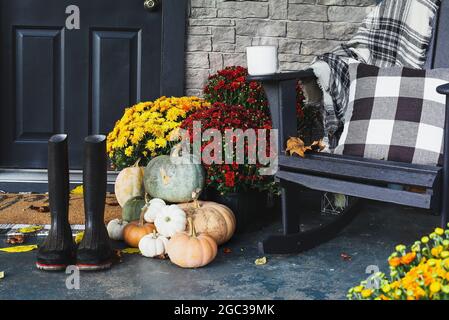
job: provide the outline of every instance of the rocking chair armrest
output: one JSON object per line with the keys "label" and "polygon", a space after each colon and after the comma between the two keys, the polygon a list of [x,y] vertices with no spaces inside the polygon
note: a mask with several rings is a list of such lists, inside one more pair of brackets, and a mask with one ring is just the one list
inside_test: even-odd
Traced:
{"label": "rocking chair armrest", "polygon": [[449,84],[444,84],[446,85],[442,85],[437,88],[437,92],[441,94],[448,95],[449,97]]}
{"label": "rocking chair armrest", "polygon": [[272,82],[271,81],[277,82],[282,81],[294,80],[298,80],[310,78],[315,78],[315,75],[312,69],[306,69],[308,70],[304,70],[292,72],[284,72],[267,75],[253,76],[248,76],[247,79],[249,81]]}

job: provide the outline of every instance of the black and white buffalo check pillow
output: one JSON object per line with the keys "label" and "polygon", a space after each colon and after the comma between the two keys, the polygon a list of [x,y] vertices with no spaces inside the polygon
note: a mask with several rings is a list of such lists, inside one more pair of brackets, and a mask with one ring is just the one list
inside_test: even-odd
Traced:
{"label": "black and white buffalo check pillow", "polygon": [[351,64],[349,68],[351,83],[348,109],[345,115],[345,126],[335,153],[368,158],[428,165],[441,165],[442,161],[445,108],[446,97],[436,92],[438,86],[449,82],[449,69],[419,70],[399,67],[387,68],[381,68],[364,64]]}

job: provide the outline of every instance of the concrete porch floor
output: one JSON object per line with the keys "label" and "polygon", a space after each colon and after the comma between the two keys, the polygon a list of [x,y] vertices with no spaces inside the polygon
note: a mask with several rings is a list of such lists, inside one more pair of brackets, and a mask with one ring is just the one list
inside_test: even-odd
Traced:
{"label": "concrete porch floor", "polygon": [[[0,281],[0,299],[244,299],[344,299],[349,288],[368,276],[365,272],[368,265],[376,265],[384,272],[388,272],[386,259],[398,243],[409,244],[422,235],[431,232],[439,223],[439,217],[431,216],[425,211],[371,202],[366,202],[357,218],[337,238],[314,249],[298,255],[280,256],[267,256],[268,264],[259,267],[254,264],[255,259],[261,257],[257,250],[257,242],[266,234],[281,229],[278,223],[254,233],[237,236],[226,247],[232,248],[232,253],[225,254],[221,248],[216,260],[206,268],[195,270],[186,270],[178,268],[168,261],[146,259],[137,255],[124,255],[122,263],[105,272],[81,273],[80,290],[67,290],[65,283],[67,275],[63,273],[47,273],[36,270],[34,266],[36,252],[17,254],[0,253],[0,271],[5,271],[5,278]],[[352,261],[344,261],[341,257],[341,253],[347,253],[352,257]]]}

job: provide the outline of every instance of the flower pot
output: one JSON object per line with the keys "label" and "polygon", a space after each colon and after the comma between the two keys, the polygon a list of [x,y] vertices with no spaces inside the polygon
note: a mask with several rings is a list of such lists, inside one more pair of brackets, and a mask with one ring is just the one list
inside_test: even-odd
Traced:
{"label": "flower pot", "polygon": [[204,199],[208,201],[213,201],[224,205],[228,207],[233,211],[236,218],[236,234],[240,233],[256,231],[273,222],[275,218],[280,216],[280,200],[278,196],[273,196],[267,192],[250,191],[239,193],[234,193],[223,195],[212,189],[208,189],[204,195]]}

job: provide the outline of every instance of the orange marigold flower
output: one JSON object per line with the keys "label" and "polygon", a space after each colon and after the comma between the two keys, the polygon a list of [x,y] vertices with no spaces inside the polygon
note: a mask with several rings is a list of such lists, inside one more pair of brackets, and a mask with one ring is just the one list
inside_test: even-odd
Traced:
{"label": "orange marigold flower", "polygon": [[416,253],[414,252],[412,252],[407,254],[401,258],[401,263],[405,265],[408,265],[415,260],[416,256]]}
{"label": "orange marigold flower", "polygon": [[391,258],[389,261],[389,265],[393,267],[398,267],[401,263],[401,258],[397,257],[393,257],[395,258]]}

